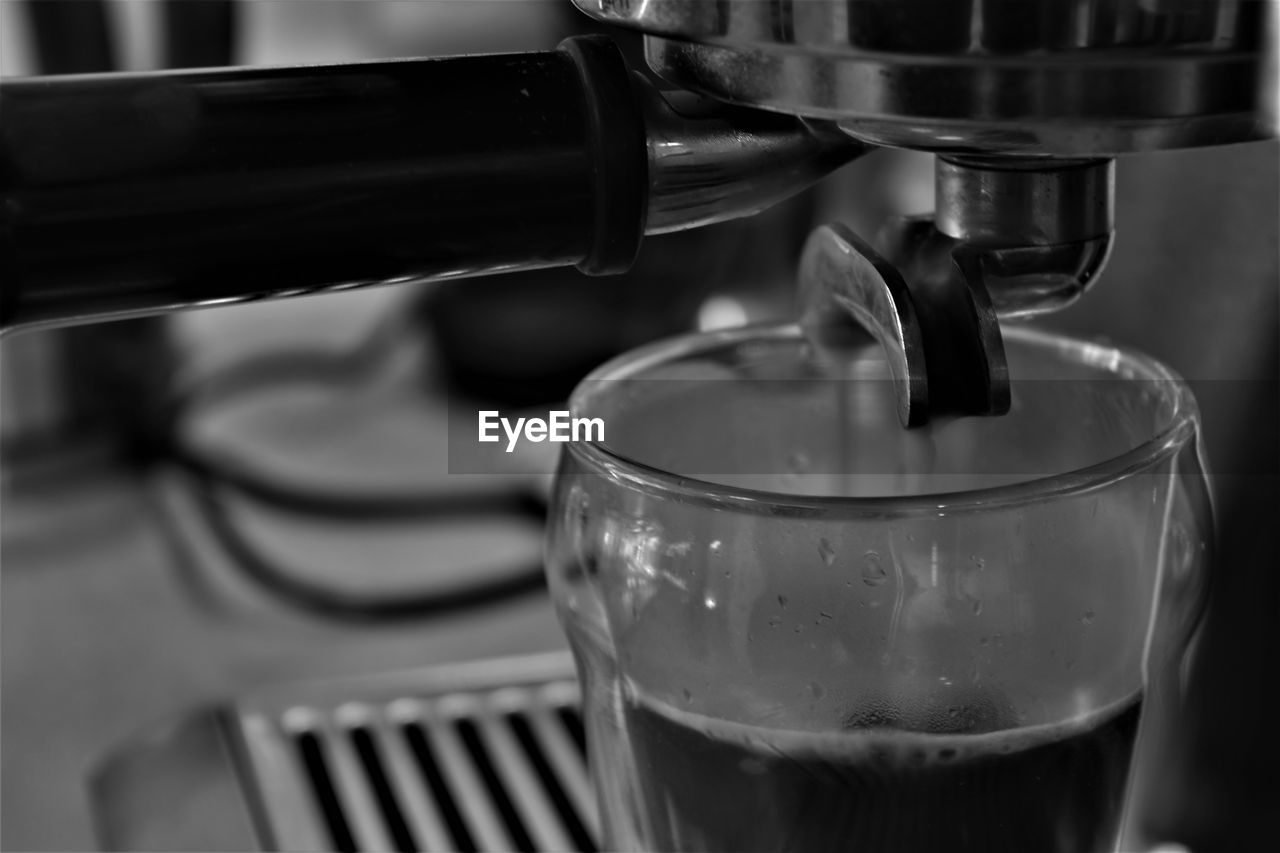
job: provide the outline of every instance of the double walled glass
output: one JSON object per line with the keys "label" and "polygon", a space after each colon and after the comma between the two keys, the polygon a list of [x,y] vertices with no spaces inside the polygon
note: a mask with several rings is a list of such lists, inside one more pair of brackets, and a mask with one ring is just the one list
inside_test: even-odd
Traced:
{"label": "double walled glass", "polygon": [[[783,326],[692,336],[643,349],[606,365],[581,384],[572,403],[575,414],[604,420],[604,441],[566,446],[559,470],[548,542],[550,582],[583,684],[590,755],[607,850],[1089,851],[1115,849],[1145,782],[1137,768],[1177,704],[1180,679],[1204,602],[1212,514],[1197,449],[1197,414],[1186,388],[1158,364],[1137,355],[1027,330],[1006,332],[1015,405],[1003,419],[964,419],[906,433],[898,425],[882,361],[873,345],[836,365],[810,346],[798,328]],[[1131,828],[1126,849],[1143,842]]]}

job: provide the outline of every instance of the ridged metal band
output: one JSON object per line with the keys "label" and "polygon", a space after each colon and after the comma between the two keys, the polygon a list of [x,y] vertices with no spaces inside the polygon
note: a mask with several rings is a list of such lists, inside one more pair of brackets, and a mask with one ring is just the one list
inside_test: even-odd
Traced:
{"label": "ridged metal band", "polygon": [[1277,3],[1256,0],[872,0],[574,0],[579,7],[600,21],[645,32],[650,67],[672,82],[727,102],[840,121],[848,132],[868,143],[939,151],[1061,156],[1104,156],[1150,150],[1217,145],[1276,135],[1274,67]]}
{"label": "ridged metal band", "polygon": [[984,246],[1036,246],[1073,243],[1107,235],[1114,229],[1114,160],[1021,160],[1013,158],[938,157],[936,171],[936,227],[947,235],[964,242]]}

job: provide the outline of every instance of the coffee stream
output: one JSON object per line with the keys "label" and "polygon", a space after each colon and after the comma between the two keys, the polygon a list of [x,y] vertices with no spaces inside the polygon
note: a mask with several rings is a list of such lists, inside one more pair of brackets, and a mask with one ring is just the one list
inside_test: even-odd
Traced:
{"label": "coffee stream", "polygon": [[878,851],[1016,853],[1078,853],[1114,849],[1141,705],[1138,696],[1070,722],[1019,730],[1014,722],[990,717],[1010,713],[999,697],[987,697],[974,717],[961,724],[989,731],[985,734],[904,731],[882,712],[852,716],[847,732],[819,734],[773,730],[726,723],[642,700],[628,703],[625,713],[652,850],[779,851],[874,853]]}

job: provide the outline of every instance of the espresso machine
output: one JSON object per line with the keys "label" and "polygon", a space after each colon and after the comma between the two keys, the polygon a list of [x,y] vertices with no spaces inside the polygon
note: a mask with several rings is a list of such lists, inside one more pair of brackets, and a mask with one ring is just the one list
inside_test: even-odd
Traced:
{"label": "espresso machine", "polygon": [[883,344],[896,382],[902,422],[914,426],[934,414],[1000,414],[1010,403],[998,322],[1064,308],[1090,287],[1106,265],[1114,229],[1114,174],[1116,157],[1269,138],[1276,130],[1275,8],[1248,0],[1098,0],[1094,2],[887,0],[784,2],[674,0],[576,0],[582,11],[606,24],[643,32],[647,65],[671,90],[633,74],[607,38],[573,39],[549,53],[337,66],[34,79],[7,83],[2,94],[3,287],[0,315],[4,328],[41,327],[389,283],[454,278],[563,264],[602,276],[628,268],[643,238],[756,213],[879,145],[936,152],[936,210],[931,221],[902,221],[863,237],[837,226],[814,232],[799,268],[814,323],[852,316]]}
{"label": "espresso machine", "polygon": [[[1000,415],[1011,403],[1000,325],[1068,307],[1103,274],[1115,236],[1115,179],[1126,160],[1167,150],[1221,146],[1277,136],[1279,8],[1267,0],[573,0],[580,10],[607,27],[643,34],[646,70],[631,66],[607,37],[578,37],[552,52],[320,66],[72,76],[6,81],[0,86],[0,326],[8,333],[389,284],[440,281],[560,266],[607,278],[628,268],[646,238],[754,215],[880,147],[936,154],[936,207],[932,216],[895,221],[862,235],[838,223],[819,227],[809,237],[796,272],[808,326],[836,342],[855,325],[883,346],[904,427],[955,415]],[[204,846],[234,846],[252,823],[258,846],[386,847],[475,823],[470,800],[374,827],[382,786],[415,785],[392,750],[366,791],[338,772],[367,765],[387,736],[421,760],[425,731],[458,709],[428,702],[395,706],[387,720],[340,707],[306,717],[320,700],[285,692],[259,697],[177,733],[250,794],[213,784],[192,789],[238,819],[210,822]],[[441,687],[504,710],[514,688],[537,700],[518,734],[534,760],[516,779],[560,779],[550,798],[566,829],[533,828],[532,842],[592,843],[580,735],[565,671],[551,664],[445,678]],[[108,798],[152,800],[176,789],[160,758],[147,756],[119,764],[97,782]],[[294,788],[280,781],[283,760],[269,730],[296,725],[301,752],[318,756],[343,716],[357,734],[328,771],[317,758]],[[329,791],[320,828],[302,826],[297,792],[306,783]],[[465,731],[459,753],[434,757],[445,777],[473,750]],[[484,769],[462,776],[479,801],[490,784]],[[526,809],[520,793],[498,811]],[[355,799],[369,812],[340,814]],[[480,836],[472,849],[503,843]]]}

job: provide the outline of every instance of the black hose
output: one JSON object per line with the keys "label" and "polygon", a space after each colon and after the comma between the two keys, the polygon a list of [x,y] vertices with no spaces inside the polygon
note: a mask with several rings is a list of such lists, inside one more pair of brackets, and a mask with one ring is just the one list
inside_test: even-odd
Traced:
{"label": "black hose", "polygon": [[253,466],[226,453],[213,453],[192,445],[183,429],[199,412],[252,395],[304,383],[354,385],[374,374],[387,358],[397,337],[381,326],[363,344],[351,351],[307,350],[279,352],[248,359],[204,377],[174,396],[169,407],[167,436],[158,460],[183,472],[190,484],[198,513],[236,571],[287,605],[324,618],[363,623],[422,619],[452,611],[489,605],[546,588],[541,560],[502,571],[486,570],[484,578],[455,588],[408,593],[361,595],[307,579],[304,573],[278,564],[261,553],[235,523],[227,501],[232,497],[310,518],[354,523],[405,521],[428,523],[481,519],[524,521],[541,529],[546,517],[546,500],[533,488],[510,487],[483,492],[358,494],[302,488],[259,473]]}

